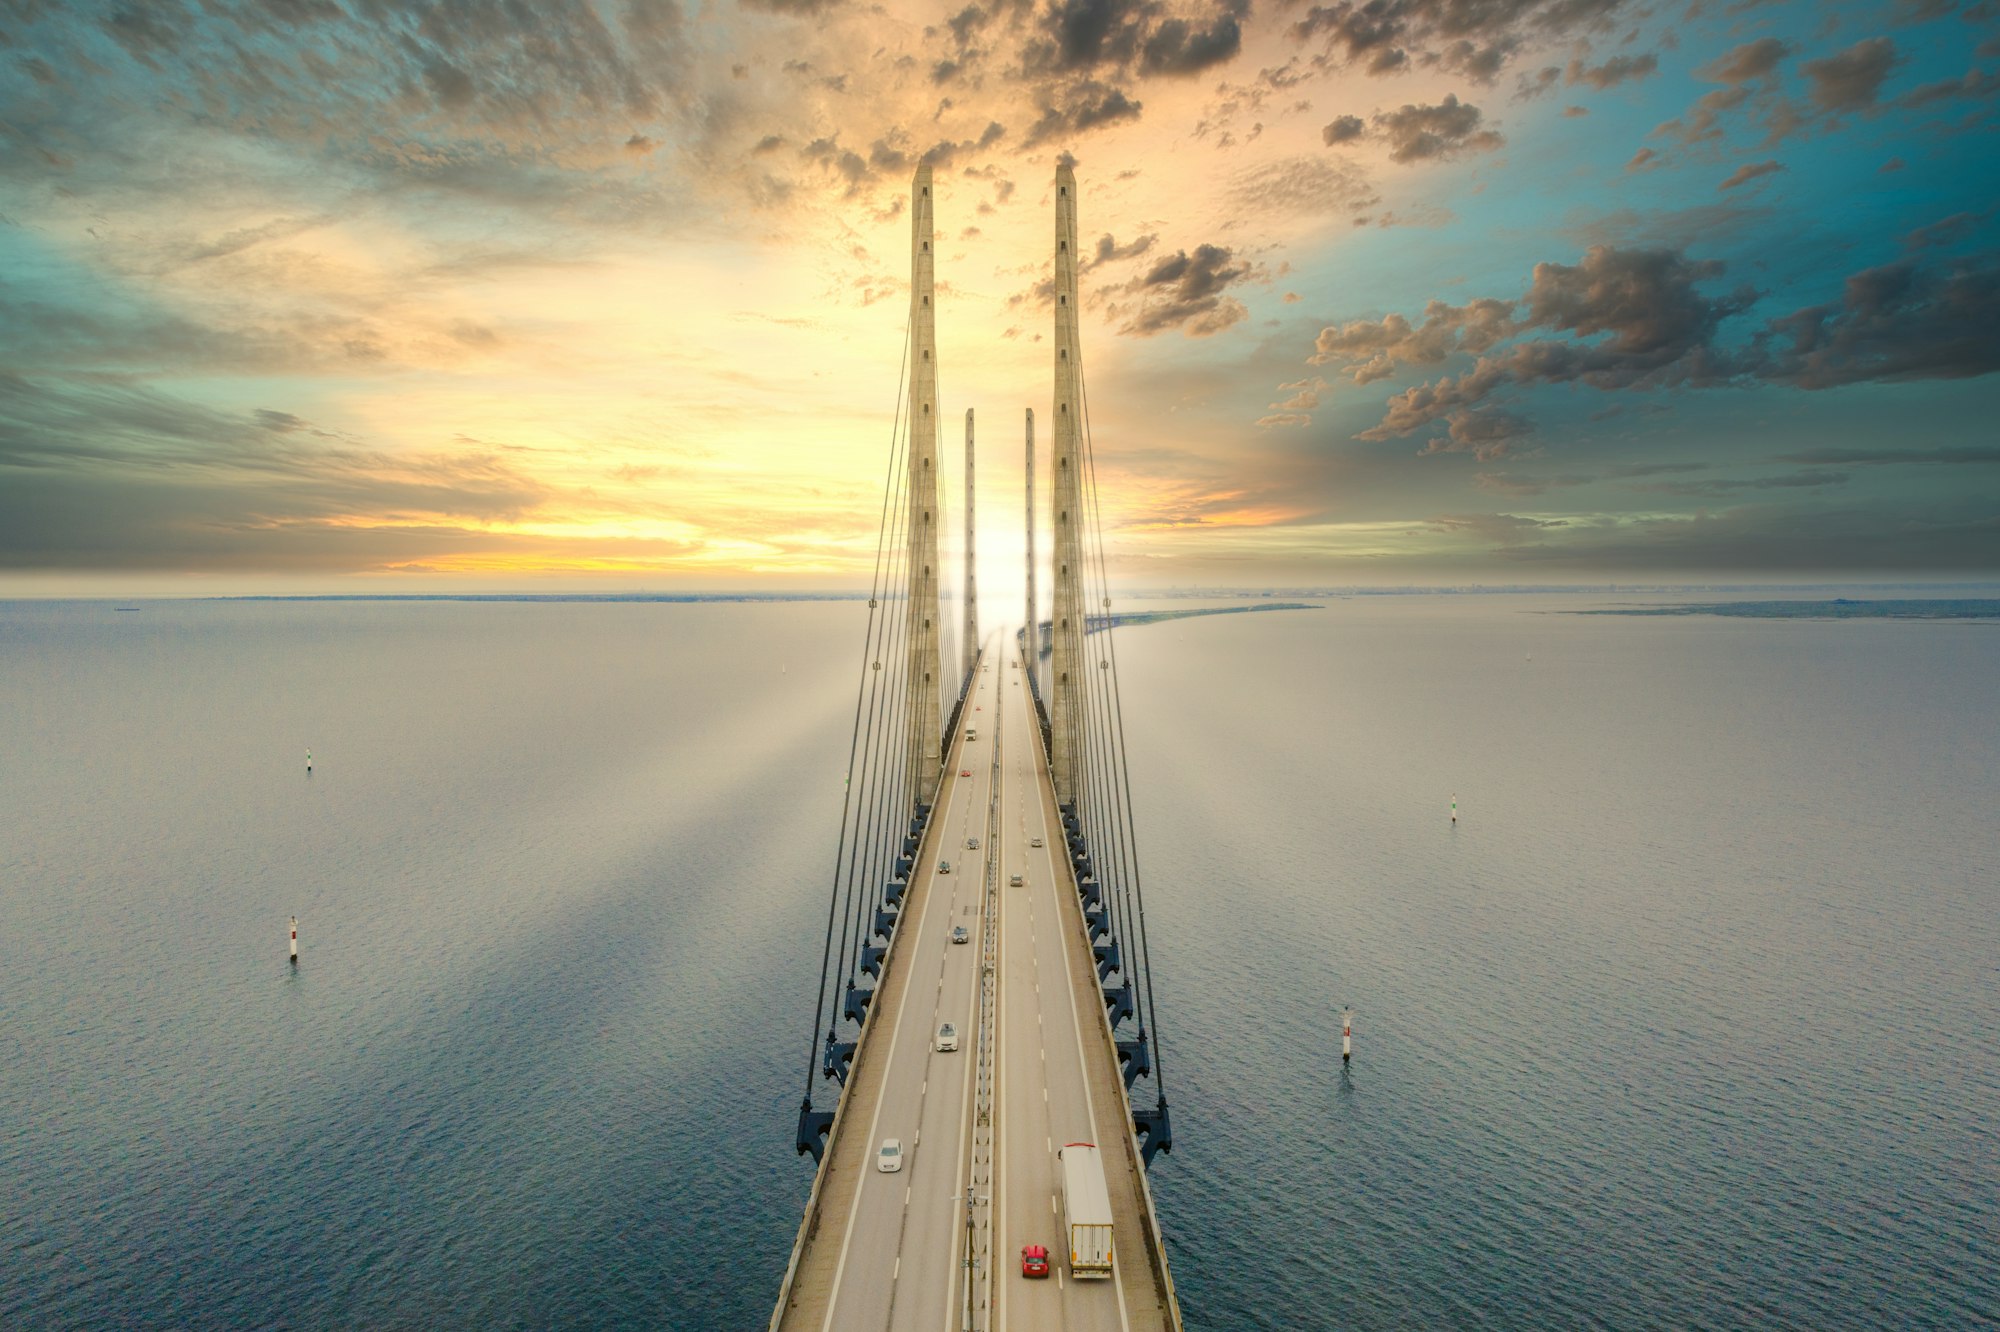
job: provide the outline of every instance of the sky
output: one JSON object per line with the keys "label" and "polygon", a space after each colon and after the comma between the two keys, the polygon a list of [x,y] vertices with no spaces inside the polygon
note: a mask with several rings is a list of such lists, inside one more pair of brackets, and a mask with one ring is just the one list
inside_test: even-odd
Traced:
{"label": "sky", "polygon": [[164,0],[109,4],[0,4],[0,595],[851,588],[869,581],[902,380],[915,167],[934,170],[947,522],[963,514],[960,419],[975,410],[981,596],[1019,595],[1024,409],[1035,408],[1047,460],[1054,169],[1073,161],[1079,184],[1083,366],[1109,559],[1128,587],[1991,579],[2000,560],[2000,3],[1918,0],[1849,5],[1637,0],[1044,0],[938,5],[844,1]]}

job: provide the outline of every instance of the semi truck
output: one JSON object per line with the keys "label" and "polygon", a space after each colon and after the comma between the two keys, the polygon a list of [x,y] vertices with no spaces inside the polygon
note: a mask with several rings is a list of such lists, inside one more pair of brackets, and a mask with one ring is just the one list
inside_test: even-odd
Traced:
{"label": "semi truck", "polygon": [[1063,1197],[1071,1276],[1075,1279],[1110,1278],[1113,1273],[1113,1225],[1109,1196],[1100,1152],[1093,1143],[1069,1143],[1058,1154],[1063,1184]]}

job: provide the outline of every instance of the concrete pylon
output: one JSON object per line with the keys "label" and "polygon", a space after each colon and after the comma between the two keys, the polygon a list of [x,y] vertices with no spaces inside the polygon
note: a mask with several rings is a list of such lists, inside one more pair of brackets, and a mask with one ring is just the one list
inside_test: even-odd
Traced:
{"label": "concrete pylon", "polygon": [[1026,629],[1023,639],[1024,651],[1023,670],[1038,671],[1039,649],[1036,542],[1034,414],[1030,407],[1026,412],[1025,472],[1026,482]]}
{"label": "concrete pylon", "polygon": [[1053,641],[1048,700],[1051,727],[1052,773],[1059,803],[1078,800],[1083,785],[1084,699],[1084,605],[1081,586],[1081,408],[1076,253],[1077,231],[1077,191],[1073,170],[1065,164],[1056,171],[1054,360],[1055,408],[1051,488],[1054,559]]}
{"label": "concrete pylon", "polygon": [[965,542],[964,601],[965,609],[962,678],[968,681],[977,658],[980,644],[976,587],[976,560],[974,511],[975,495],[974,410],[969,407],[966,412],[965,456]]}
{"label": "concrete pylon", "polygon": [[938,500],[938,446],[940,423],[937,395],[932,175],[929,164],[918,166],[913,182],[911,352],[909,418],[908,538],[910,591],[907,621],[908,695],[907,777],[912,803],[931,804],[941,771],[941,692]]}

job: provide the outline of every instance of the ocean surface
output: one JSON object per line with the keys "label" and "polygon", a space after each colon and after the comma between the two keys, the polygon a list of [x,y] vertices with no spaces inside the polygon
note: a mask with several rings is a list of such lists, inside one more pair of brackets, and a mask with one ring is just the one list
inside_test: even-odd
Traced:
{"label": "ocean surface", "polygon": [[[2000,637],[1993,624],[1575,616],[1589,596],[1401,596],[1131,627],[1117,633],[1175,1147],[1151,1172],[1190,1328],[1970,1328],[2000,1324]],[[811,1178],[793,1149],[865,608],[857,604],[192,602],[0,604],[0,1328],[751,1329],[767,1320]],[[1355,1062],[1340,1068],[1338,1013],[1355,1009]],[[284,962],[290,916],[299,917],[302,965]]]}

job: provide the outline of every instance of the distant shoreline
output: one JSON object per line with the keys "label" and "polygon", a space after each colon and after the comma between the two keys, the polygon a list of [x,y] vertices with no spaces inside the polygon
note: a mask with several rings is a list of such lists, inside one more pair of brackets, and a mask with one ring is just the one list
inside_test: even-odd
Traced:
{"label": "distant shoreline", "polygon": [[2000,622],[2000,599],[1906,599],[1860,600],[1837,598],[1824,601],[1758,601],[1684,604],[1668,606],[1603,608],[1558,612],[1579,615],[1666,616],[1706,615],[1741,618],[1834,620],[1881,619],[1980,622]]}

